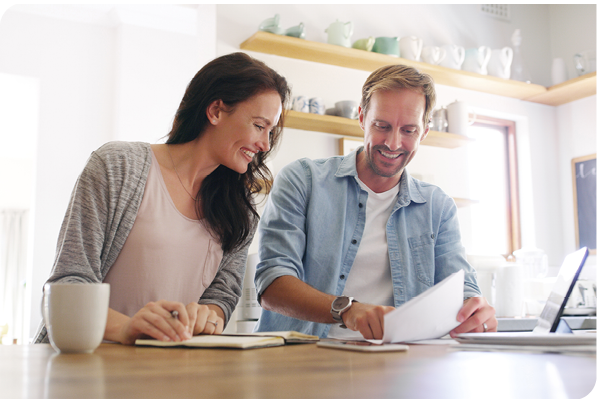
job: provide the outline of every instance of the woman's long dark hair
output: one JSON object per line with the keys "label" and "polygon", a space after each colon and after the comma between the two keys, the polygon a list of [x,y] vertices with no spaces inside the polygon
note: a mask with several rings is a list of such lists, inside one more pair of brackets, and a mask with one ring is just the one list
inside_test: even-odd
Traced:
{"label": "woman's long dark hair", "polygon": [[[265,91],[275,91],[281,96],[282,110],[286,109],[290,93],[286,79],[262,62],[251,57],[244,53],[238,52],[216,58],[207,64],[197,73],[188,86],[175,116],[172,129],[168,136],[167,144],[180,144],[190,142],[202,135],[208,123],[206,110],[213,101],[220,100],[233,110],[237,104]],[[270,151],[257,153],[243,175],[221,165],[205,178],[196,197],[196,212],[199,218],[203,217],[207,227],[220,240],[223,251],[230,251],[242,245],[251,232],[254,218],[258,217],[254,201],[254,195],[262,190],[265,185],[268,193],[273,176],[264,163],[270,153],[278,144],[283,127],[284,117],[283,112],[277,125],[273,127],[269,138]]]}

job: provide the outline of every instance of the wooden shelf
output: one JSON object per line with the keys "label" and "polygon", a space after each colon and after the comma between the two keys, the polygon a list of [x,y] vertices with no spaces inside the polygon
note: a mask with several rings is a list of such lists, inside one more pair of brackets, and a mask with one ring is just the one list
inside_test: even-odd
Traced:
{"label": "wooden shelf", "polygon": [[539,94],[524,100],[539,103],[554,106],[565,104],[579,99],[594,95],[596,94],[596,71],[588,74],[569,80],[558,85],[553,86],[547,89],[545,93]]}
{"label": "wooden shelf", "polygon": [[553,105],[560,105],[581,98],[596,94],[596,82],[595,73],[571,80],[548,89],[543,86],[468,72],[405,59],[377,53],[290,37],[259,31],[240,45],[241,49],[277,55],[292,58],[367,71],[371,72],[384,65],[401,64],[412,66],[427,74],[431,75],[437,84],[456,87],[544,104]]}
{"label": "wooden shelf", "polygon": [[[364,134],[357,120],[350,119],[336,116],[314,114],[288,110],[285,117],[285,127],[289,128],[321,132],[363,138]],[[457,148],[473,141],[474,140],[465,136],[452,133],[444,132],[430,131],[428,135],[421,144],[426,145],[447,148]]]}

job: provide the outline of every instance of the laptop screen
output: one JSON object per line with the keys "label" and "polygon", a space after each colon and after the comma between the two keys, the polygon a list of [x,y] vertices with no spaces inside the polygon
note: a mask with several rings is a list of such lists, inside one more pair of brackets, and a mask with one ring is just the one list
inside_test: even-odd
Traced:
{"label": "laptop screen", "polygon": [[568,255],[563,262],[562,266],[560,267],[559,274],[544,308],[533,331],[535,333],[542,333],[555,332],[560,320],[562,313],[566,305],[570,295],[577,281],[589,252],[586,246],[579,250]]}

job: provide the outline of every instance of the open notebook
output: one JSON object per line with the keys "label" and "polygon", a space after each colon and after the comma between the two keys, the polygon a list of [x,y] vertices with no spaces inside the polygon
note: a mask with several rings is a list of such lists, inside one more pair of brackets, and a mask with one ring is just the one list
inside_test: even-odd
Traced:
{"label": "open notebook", "polygon": [[203,335],[195,336],[188,340],[180,342],[169,342],[152,339],[139,339],[134,343],[139,346],[170,347],[218,348],[228,348],[245,349],[282,346],[286,344],[313,343],[319,340],[318,336],[309,335],[294,331],[274,331],[272,332],[264,332],[237,334],[211,335]]}
{"label": "open notebook", "polygon": [[596,345],[596,333],[583,333],[579,334],[567,333],[562,333],[559,327],[560,318],[579,276],[588,255],[588,249],[585,247],[566,256],[560,269],[556,282],[544,307],[535,327],[532,332],[503,332],[469,333],[459,334],[456,340],[465,344],[519,345],[538,345],[542,346],[573,345]]}

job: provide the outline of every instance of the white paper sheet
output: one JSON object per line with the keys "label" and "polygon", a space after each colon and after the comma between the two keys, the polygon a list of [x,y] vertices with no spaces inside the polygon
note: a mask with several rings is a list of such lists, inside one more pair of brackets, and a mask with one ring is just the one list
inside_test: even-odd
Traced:
{"label": "white paper sheet", "polygon": [[383,343],[392,343],[433,339],[439,338],[447,334],[459,324],[456,317],[463,304],[464,282],[464,271],[460,270],[398,308],[384,316],[384,330]]}

